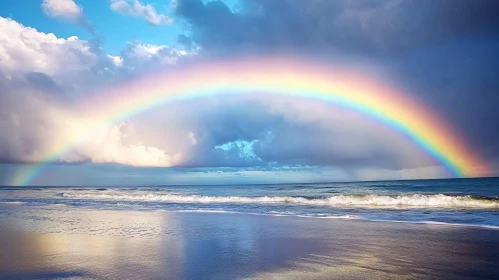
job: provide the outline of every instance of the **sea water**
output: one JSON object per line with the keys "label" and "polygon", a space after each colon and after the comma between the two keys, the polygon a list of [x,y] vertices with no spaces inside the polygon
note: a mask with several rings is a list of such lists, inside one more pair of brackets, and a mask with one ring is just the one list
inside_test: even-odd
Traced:
{"label": "sea water", "polygon": [[262,215],[280,215],[330,219],[353,219],[396,222],[427,223],[442,223],[463,226],[478,226],[499,229],[499,178],[478,178],[472,179],[419,180],[335,183],[301,184],[176,186],[104,187],[6,187],[0,188],[0,203],[21,204],[27,207],[69,207],[114,210],[155,210],[183,212],[213,212],[244,213]]}

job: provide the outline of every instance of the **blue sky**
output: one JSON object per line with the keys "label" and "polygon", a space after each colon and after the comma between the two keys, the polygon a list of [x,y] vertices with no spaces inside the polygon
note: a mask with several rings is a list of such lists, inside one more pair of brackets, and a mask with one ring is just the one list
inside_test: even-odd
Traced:
{"label": "blue sky", "polygon": [[[41,160],[48,147],[87,121],[78,114],[82,103],[90,95],[108,90],[131,80],[144,78],[165,70],[174,71],[180,66],[229,58],[271,57],[284,53],[321,62],[332,67],[346,65],[395,88],[427,106],[491,169],[491,174],[496,176],[499,163],[499,135],[494,128],[499,126],[499,83],[497,78],[499,53],[499,3],[493,0],[343,1],[255,0],[210,1],[206,0],[147,1],[143,0],[5,0],[0,3],[0,184],[7,185],[26,167]],[[213,97],[170,103],[120,123],[109,124],[105,133],[71,150],[43,170],[33,183],[42,185],[185,184],[307,182],[431,178],[448,177],[449,173],[413,142],[369,118],[332,105],[310,100],[256,93],[233,98]]]}
{"label": "blue sky", "polygon": [[[102,48],[108,53],[114,55],[119,55],[121,51],[125,46],[128,41],[140,41],[147,44],[166,45],[175,45],[178,35],[188,31],[181,19],[176,17],[170,7],[170,1],[158,1],[150,2],[158,12],[172,17],[175,23],[168,25],[153,25],[138,17],[128,17],[115,12],[110,9],[110,2],[106,0],[84,0],[75,2],[82,7],[84,15],[96,31],[97,35],[103,37]],[[45,16],[40,6],[41,1],[25,1],[20,5],[20,1],[12,0],[2,1],[2,8],[0,11],[0,16],[5,17],[9,17],[27,26],[35,27],[39,31],[47,33],[53,33],[58,37],[66,38],[72,36],[77,36],[82,39],[87,40],[91,40],[93,35],[76,24],[63,20],[58,20]]]}

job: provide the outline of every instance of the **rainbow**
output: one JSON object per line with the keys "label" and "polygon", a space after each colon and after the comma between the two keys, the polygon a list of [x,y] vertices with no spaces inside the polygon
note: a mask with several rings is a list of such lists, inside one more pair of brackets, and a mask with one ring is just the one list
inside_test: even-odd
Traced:
{"label": "rainbow", "polygon": [[234,59],[187,66],[173,70],[160,72],[148,77],[143,77],[123,84],[107,92],[94,95],[83,103],[82,109],[92,120],[84,127],[78,128],[78,132],[71,136],[65,137],[53,144],[43,153],[42,160],[17,174],[12,181],[12,185],[28,185],[42,171],[43,167],[52,162],[57,161],[76,145],[84,141],[101,127],[127,119],[152,108],[174,100],[207,96],[217,94],[236,94],[257,92],[261,93],[280,94],[314,99],[335,104],[358,112],[378,121],[409,138],[440,165],[444,166],[455,177],[473,177],[483,175],[485,164],[479,161],[437,116],[431,113],[427,108],[399,90],[381,83],[357,72],[350,71],[344,67],[330,67],[311,60],[288,57],[261,57]]}

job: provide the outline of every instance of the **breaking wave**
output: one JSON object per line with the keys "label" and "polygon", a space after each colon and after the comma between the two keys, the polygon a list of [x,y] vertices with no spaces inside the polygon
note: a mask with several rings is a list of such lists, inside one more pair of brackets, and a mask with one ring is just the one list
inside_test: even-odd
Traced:
{"label": "breaking wave", "polygon": [[166,202],[173,203],[231,203],[254,204],[286,204],[309,205],[336,207],[367,207],[390,208],[476,208],[499,209],[499,198],[493,197],[455,196],[440,194],[416,194],[391,196],[387,195],[335,195],[326,197],[314,198],[282,196],[262,196],[258,197],[236,196],[212,196],[169,194],[121,194],[117,193],[113,194],[97,193],[61,193],[62,197],[76,199],[118,201]]}

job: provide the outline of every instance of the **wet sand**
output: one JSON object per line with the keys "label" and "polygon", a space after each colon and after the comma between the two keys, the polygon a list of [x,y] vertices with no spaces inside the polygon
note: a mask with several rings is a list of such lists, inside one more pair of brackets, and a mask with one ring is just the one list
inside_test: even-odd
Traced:
{"label": "wet sand", "polygon": [[32,207],[0,204],[0,279],[346,279],[499,279],[499,230],[441,225],[377,222],[221,213],[187,213],[152,211],[94,210],[67,207]]}

